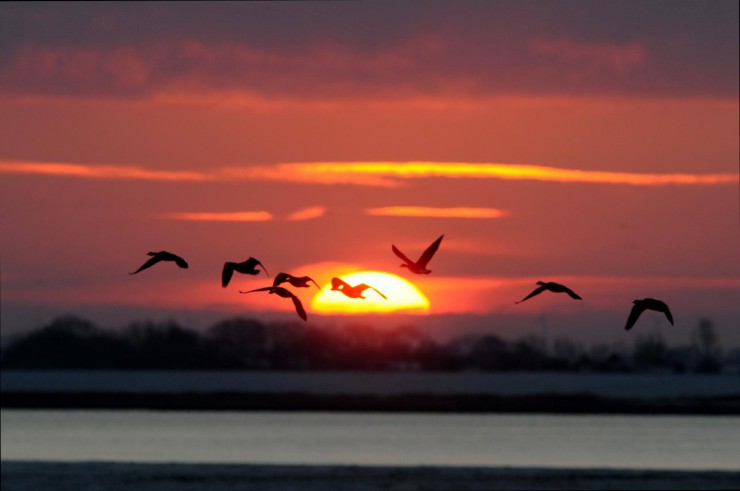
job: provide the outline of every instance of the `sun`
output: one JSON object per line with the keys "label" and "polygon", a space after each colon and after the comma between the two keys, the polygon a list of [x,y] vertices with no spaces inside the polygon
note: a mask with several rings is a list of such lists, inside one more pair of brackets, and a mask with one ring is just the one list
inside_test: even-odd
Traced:
{"label": "sun", "polygon": [[315,295],[311,303],[312,311],[328,314],[357,314],[402,312],[417,313],[425,313],[429,311],[430,302],[426,297],[415,285],[403,278],[394,274],[377,271],[360,271],[337,276],[341,279],[352,286],[364,283],[374,288],[386,296],[387,300],[372,289],[368,289],[363,292],[365,299],[348,297],[341,292],[331,290],[331,285],[324,286],[319,293]]}

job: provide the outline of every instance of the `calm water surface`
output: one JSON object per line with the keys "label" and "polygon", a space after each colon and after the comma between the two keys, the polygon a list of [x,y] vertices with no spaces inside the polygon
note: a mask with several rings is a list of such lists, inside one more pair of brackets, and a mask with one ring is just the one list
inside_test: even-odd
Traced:
{"label": "calm water surface", "polygon": [[651,469],[740,470],[740,417],[559,415],[334,413],[109,411],[70,411],[2,410],[1,459],[6,460],[219,463],[488,466]]}
{"label": "calm water surface", "polygon": [[149,393],[156,392],[167,393],[190,392],[204,393],[225,392],[246,392],[330,394],[367,394],[386,395],[409,394],[477,394],[528,395],[554,393],[561,394],[591,394],[604,397],[653,398],[690,396],[695,397],[727,396],[740,394],[740,377],[736,374],[616,374],[537,372],[518,372],[496,373],[468,372],[443,373],[437,372],[266,372],[244,371],[80,371],[3,370],[0,374],[0,391],[102,392],[123,393],[134,392]]}

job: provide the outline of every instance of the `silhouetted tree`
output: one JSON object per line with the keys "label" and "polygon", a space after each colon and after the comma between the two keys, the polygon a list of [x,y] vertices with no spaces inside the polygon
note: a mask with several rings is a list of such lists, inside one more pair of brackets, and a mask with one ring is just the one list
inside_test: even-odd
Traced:
{"label": "silhouetted tree", "polygon": [[270,364],[269,355],[273,348],[272,343],[267,331],[267,326],[257,320],[240,318],[232,318],[217,323],[208,330],[205,342],[205,346],[210,363],[214,368],[229,369],[268,369]]}
{"label": "silhouetted tree", "polygon": [[636,338],[630,358],[623,344],[597,345],[587,352],[578,344],[563,338],[555,339],[553,353],[549,353],[542,337],[531,335],[512,341],[506,341],[494,334],[461,336],[446,343],[437,342],[411,325],[401,326],[388,329],[359,324],[337,327],[321,327],[297,321],[266,324],[253,319],[231,318],[217,323],[203,333],[185,328],[173,322],[155,323],[151,322],[135,323],[120,331],[100,329],[90,322],[75,316],[57,318],[49,324],[10,343],[3,352],[2,368],[55,369],[182,369],[299,370],[416,370],[455,371],[469,369],[489,371],[534,370],[587,370],[602,371],[661,370],[717,372],[721,369],[719,343],[712,323],[704,318],[692,333],[691,346],[681,346],[668,349],[658,333]]}
{"label": "silhouetted tree", "polygon": [[652,370],[667,366],[667,348],[662,338],[659,334],[650,334],[637,337],[634,345],[633,358],[635,365],[638,370]]}
{"label": "silhouetted tree", "polygon": [[124,335],[130,344],[133,355],[132,364],[135,368],[146,369],[193,369],[201,366],[201,345],[200,336],[195,332],[184,328],[173,322],[167,322],[159,324],[146,322],[132,324],[124,331]]}
{"label": "silhouetted tree", "polygon": [[48,325],[21,338],[8,348],[3,359],[3,366],[17,368],[48,369],[58,368],[69,369],[119,368],[125,365],[130,355],[130,350],[126,343],[113,333],[102,331],[85,319],[70,315],[55,319]]}
{"label": "silhouetted tree", "polygon": [[701,318],[697,327],[691,332],[691,343],[693,348],[698,352],[699,360],[696,369],[701,372],[718,372],[721,368],[720,362],[721,354],[717,335],[712,321],[705,318]]}
{"label": "silhouetted tree", "polygon": [[521,370],[540,370],[548,367],[549,359],[547,352],[545,339],[536,335],[528,335],[514,342],[511,350],[513,357],[516,362],[515,366]]}
{"label": "silhouetted tree", "polygon": [[574,369],[578,368],[580,363],[584,360],[585,353],[583,347],[579,344],[569,339],[563,338],[555,338],[553,345],[553,356],[555,360],[555,363],[564,369]]}

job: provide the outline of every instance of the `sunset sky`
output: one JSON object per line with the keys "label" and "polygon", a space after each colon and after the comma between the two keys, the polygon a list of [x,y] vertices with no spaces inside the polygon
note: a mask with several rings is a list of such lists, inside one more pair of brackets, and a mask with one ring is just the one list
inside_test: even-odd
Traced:
{"label": "sunset sky", "polygon": [[[409,281],[429,300],[429,308],[413,310],[413,324],[436,326],[434,319],[473,324],[506,337],[541,331],[583,340],[616,340],[657,331],[670,340],[684,343],[702,316],[714,321],[724,345],[740,345],[740,265],[738,1],[516,1],[295,2],[0,3],[0,270],[3,334],[35,327],[62,313],[74,313],[113,326],[150,317],[172,318],[199,328],[204,315],[297,319],[290,301],[266,294],[240,295],[237,291],[263,287],[280,271],[313,277],[323,288],[334,276],[360,271],[390,272]],[[629,334],[622,330],[634,298],[664,299],[677,322],[672,328],[659,314],[648,313]],[[445,237],[425,276],[412,275],[391,252],[392,243],[414,260],[442,233]],[[227,289],[219,284],[223,262],[259,258],[272,277],[236,275]],[[150,251],[173,251],[191,263],[187,271],[165,262],[131,277]],[[516,305],[541,280],[565,283],[585,299],[579,303],[562,294],[544,294]],[[309,323],[336,322],[311,308],[317,288],[294,290],[308,310]]]}

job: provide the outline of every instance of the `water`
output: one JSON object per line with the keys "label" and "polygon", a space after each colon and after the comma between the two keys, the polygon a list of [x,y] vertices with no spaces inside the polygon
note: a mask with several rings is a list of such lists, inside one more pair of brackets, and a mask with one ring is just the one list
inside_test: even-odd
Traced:
{"label": "water", "polygon": [[591,394],[604,397],[651,398],[732,396],[740,394],[740,377],[736,374],[709,375],[693,374],[584,374],[544,372],[498,373],[465,372],[459,373],[409,372],[331,372],[147,371],[38,371],[5,370],[0,373],[1,391],[106,392],[176,393],[181,392],[214,393],[221,392],[304,393],[322,395],[351,394],[395,395],[402,394],[495,394],[512,396],[550,394]]}
{"label": "water", "polygon": [[202,412],[1,410],[1,457],[3,461],[19,461],[191,463],[311,464],[316,465],[481,466],[687,470],[740,470],[740,417],[469,414],[422,414],[278,412]]}

